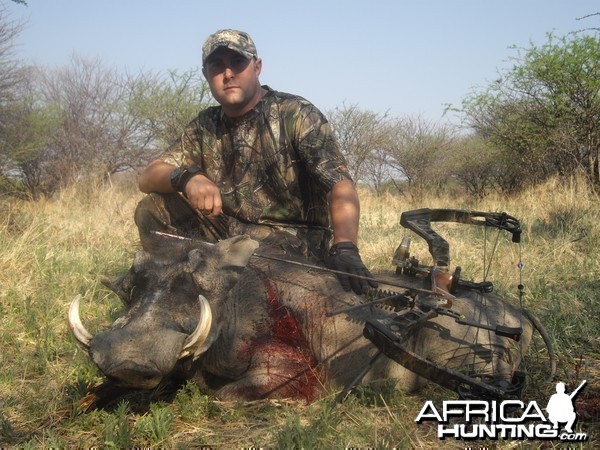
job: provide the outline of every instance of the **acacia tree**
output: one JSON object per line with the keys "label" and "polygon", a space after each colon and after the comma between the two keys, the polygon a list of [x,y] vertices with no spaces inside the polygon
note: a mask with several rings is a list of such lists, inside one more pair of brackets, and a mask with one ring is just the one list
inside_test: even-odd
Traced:
{"label": "acacia tree", "polygon": [[22,30],[22,25],[10,20],[5,9],[0,7],[0,107],[0,127],[8,121],[7,112],[10,108],[10,104],[15,100],[15,95],[21,81],[23,75],[21,66],[14,56],[13,52],[14,46],[14,40]]}
{"label": "acacia tree", "polygon": [[147,138],[138,132],[140,127],[135,118],[129,116],[126,109],[128,90],[123,78],[114,70],[104,68],[99,60],[93,61],[74,56],[69,66],[52,71],[40,71],[40,91],[45,105],[52,105],[60,111],[62,125],[55,130],[50,145],[52,158],[48,160],[46,169],[49,177],[55,176],[56,182],[69,183],[81,176],[102,173],[114,173],[127,165],[127,160],[122,157],[124,153],[137,152],[147,144]]}
{"label": "acacia tree", "polygon": [[60,127],[60,118],[58,112],[51,107],[40,105],[36,98],[33,90],[25,88],[29,83],[23,87],[18,101],[13,102],[11,109],[12,116],[10,121],[4,128],[2,135],[2,166],[4,174],[5,189],[9,188],[13,194],[24,193],[31,198],[35,199],[48,190],[47,181],[47,161],[52,158],[50,145],[54,131]]}
{"label": "acacia tree", "polygon": [[419,117],[408,117],[403,119],[398,119],[393,129],[388,150],[388,159],[390,166],[400,174],[408,183],[411,188],[412,195],[417,196],[427,189],[439,192],[445,185],[450,175],[447,162],[454,139],[454,129],[450,125],[431,122]]}
{"label": "acacia tree", "polygon": [[335,135],[346,159],[355,182],[362,181],[369,183],[382,184],[381,176],[386,176],[382,166],[386,164],[385,159],[381,157],[381,151],[388,147],[390,118],[386,114],[382,114],[360,109],[357,105],[344,105],[340,108],[336,108],[328,114]]}
{"label": "acacia tree", "polygon": [[547,44],[522,50],[515,66],[504,73],[501,79],[487,87],[484,92],[472,94],[463,103],[463,110],[468,124],[481,136],[504,148],[513,155],[516,171],[520,170],[533,182],[542,180],[553,174],[565,175],[577,170],[583,171],[594,185],[600,185],[599,163],[600,133],[600,39],[596,36],[573,36],[558,39],[549,33]]}
{"label": "acacia tree", "polygon": [[60,114],[61,126],[54,130],[46,163],[47,176],[55,181],[48,185],[64,184],[89,176],[98,177],[138,168],[148,163],[169,143],[175,139],[189,120],[201,109],[209,105],[207,84],[193,70],[182,75],[172,72],[165,76],[153,74],[124,75],[105,67],[97,60],[93,61],[74,56],[70,66],[42,73],[39,87],[44,105],[52,105]]}
{"label": "acacia tree", "polygon": [[149,74],[123,75],[112,69],[107,69],[98,61],[92,61],[74,56],[69,66],[51,70],[32,68],[23,79],[18,91],[13,89],[14,101],[2,111],[9,117],[0,136],[0,160],[5,186],[24,187],[31,197],[47,194],[75,181],[103,178],[115,173],[135,169],[145,165],[177,137],[185,125],[198,111],[210,104],[207,84],[193,71],[180,75],[174,72],[164,75]]}
{"label": "acacia tree", "polygon": [[[499,188],[504,191],[505,177],[506,171],[507,158],[502,150],[478,136],[465,136],[457,140],[449,153],[449,160],[448,169],[454,178],[462,184],[468,194],[481,198],[485,197],[490,191]],[[512,186],[515,180],[508,180],[508,186]]]}
{"label": "acacia tree", "polygon": [[[29,133],[32,129],[40,124],[40,116],[32,112],[33,100],[28,91],[31,79],[31,71],[20,63],[15,57],[13,51],[15,39],[22,30],[22,25],[11,20],[4,8],[0,7],[0,170],[2,189],[14,193],[35,185],[40,174],[34,158],[28,158],[29,153],[38,152],[39,142],[33,142]],[[20,177],[12,176],[19,173]]]}
{"label": "acacia tree", "polygon": [[[201,110],[215,103],[210,94],[210,88],[198,69],[193,69],[180,74],[173,70],[164,75],[149,73],[140,75],[129,80],[130,92],[128,107],[129,115],[139,118],[142,122],[146,135],[151,138],[153,147],[159,151],[174,142],[180,135],[185,125]],[[157,155],[149,150],[146,154],[146,159]]]}

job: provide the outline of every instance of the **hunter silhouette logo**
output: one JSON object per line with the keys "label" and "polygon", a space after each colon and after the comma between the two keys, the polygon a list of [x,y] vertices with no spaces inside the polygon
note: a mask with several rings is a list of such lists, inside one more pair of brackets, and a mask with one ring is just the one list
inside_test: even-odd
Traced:
{"label": "hunter silhouette logo", "polygon": [[[546,408],[540,407],[536,401],[525,402],[515,399],[499,401],[493,400],[446,400],[437,408],[433,401],[426,401],[415,420],[418,423],[429,421],[437,422],[437,434],[439,439],[475,440],[480,439],[526,440],[531,439],[587,442],[589,436],[584,432],[574,432],[573,427],[577,418],[574,405],[576,396],[588,381],[584,380],[571,394],[565,393],[565,384],[561,382],[556,384],[556,393],[549,398]],[[563,430],[558,424],[565,424]]]}
{"label": "hunter silhouette logo", "polygon": [[565,393],[565,384],[561,382],[556,384],[556,393],[551,396],[546,409],[549,419],[553,424],[553,429],[558,429],[558,423],[566,423],[565,431],[569,433],[573,433],[572,428],[576,420],[576,415],[574,405],[574,399],[581,389],[587,382],[586,379],[569,395]]}

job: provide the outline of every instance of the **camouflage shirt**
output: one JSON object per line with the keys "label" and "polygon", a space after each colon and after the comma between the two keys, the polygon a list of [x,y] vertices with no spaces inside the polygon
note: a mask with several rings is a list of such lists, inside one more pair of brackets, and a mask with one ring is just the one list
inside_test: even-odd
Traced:
{"label": "camouflage shirt", "polygon": [[220,106],[210,107],[202,111],[186,128],[181,137],[164,155],[163,160],[172,164],[197,164],[205,170],[209,178],[220,188],[224,213],[247,223],[303,227],[329,228],[329,214],[326,196],[336,182],[346,179],[351,179],[344,160],[327,120],[315,106],[301,97],[275,91],[266,86],[262,86],[268,91],[254,109],[240,118],[232,119],[225,116]]}

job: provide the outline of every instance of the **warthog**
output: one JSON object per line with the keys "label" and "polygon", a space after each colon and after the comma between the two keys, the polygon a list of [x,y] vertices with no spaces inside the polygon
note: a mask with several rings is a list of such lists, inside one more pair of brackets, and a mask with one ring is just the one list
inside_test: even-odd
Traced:
{"label": "warthog", "polygon": [[[69,322],[76,338],[88,351],[93,361],[107,378],[121,386],[135,388],[153,388],[166,378],[176,375],[193,378],[221,399],[301,398],[310,401],[348,385],[379,350],[363,334],[365,320],[387,318],[394,312],[374,307],[360,308],[344,314],[327,315],[334,311],[360,304],[364,299],[342,289],[334,275],[310,268],[253,256],[254,252],[294,260],[293,237],[282,234],[276,240],[259,243],[245,236],[230,238],[215,244],[157,236],[151,250],[138,252],[132,267],[126,275],[108,284],[126,305],[126,312],[108,329],[93,336],[83,327],[79,318],[79,297],[75,298],[70,307]],[[499,296],[487,294],[483,303],[481,294],[472,290],[460,290],[453,301],[455,309],[465,315],[467,320],[524,328],[519,342],[477,328],[457,324],[452,317],[437,316],[412,334],[406,345],[411,351],[439,365],[466,368],[479,373],[490,373],[508,380],[519,365],[524,348],[528,345],[532,332],[531,323]],[[400,388],[411,392],[426,380],[386,357],[377,358],[362,382],[394,378]],[[422,287],[423,279],[394,274],[393,279],[408,286]]]}

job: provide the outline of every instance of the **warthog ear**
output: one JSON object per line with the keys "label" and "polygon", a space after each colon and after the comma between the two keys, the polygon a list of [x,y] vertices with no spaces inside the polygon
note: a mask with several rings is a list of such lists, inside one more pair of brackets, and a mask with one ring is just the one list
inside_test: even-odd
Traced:
{"label": "warthog ear", "polygon": [[204,243],[200,243],[199,247],[189,252],[188,257],[190,268],[197,284],[204,289],[210,290],[212,285],[211,281],[215,275],[225,276],[232,273],[239,274],[243,268],[247,265],[249,260],[253,253],[259,245],[258,242],[245,235],[241,235],[221,241],[216,244]]}
{"label": "warthog ear", "polygon": [[201,242],[199,248],[191,250],[188,257],[192,270],[201,270],[213,264],[220,268],[234,267],[241,268],[245,267],[253,253],[259,245],[258,241],[252,240],[248,235],[240,235],[221,241],[216,244]]}
{"label": "warthog ear", "polygon": [[123,282],[128,278],[126,277],[109,277],[101,279],[101,283],[115,293],[116,293],[123,303],[128,306],[129,295],[130,289],[126,289]]}
{"label": "warthog ear", "polygon": [[126,307],[131,307],[131,292],[135,285],[136,270],[140,271],[146,267],[152,260],[152,256],[146,252],[138,252],[135,257],[134,264],[124,276],[116,277],[108,277],[101,280],[101,283],[118,295]]}
{"label": "warthog ear", "polygon": [[259,245],[259,243],[246,235],[242,235],[221,241],[215,245],[219,250],[222,255],[220,265],[222,267],[230,266],[239,267],[244,267],[247,265],[250,258]]}

